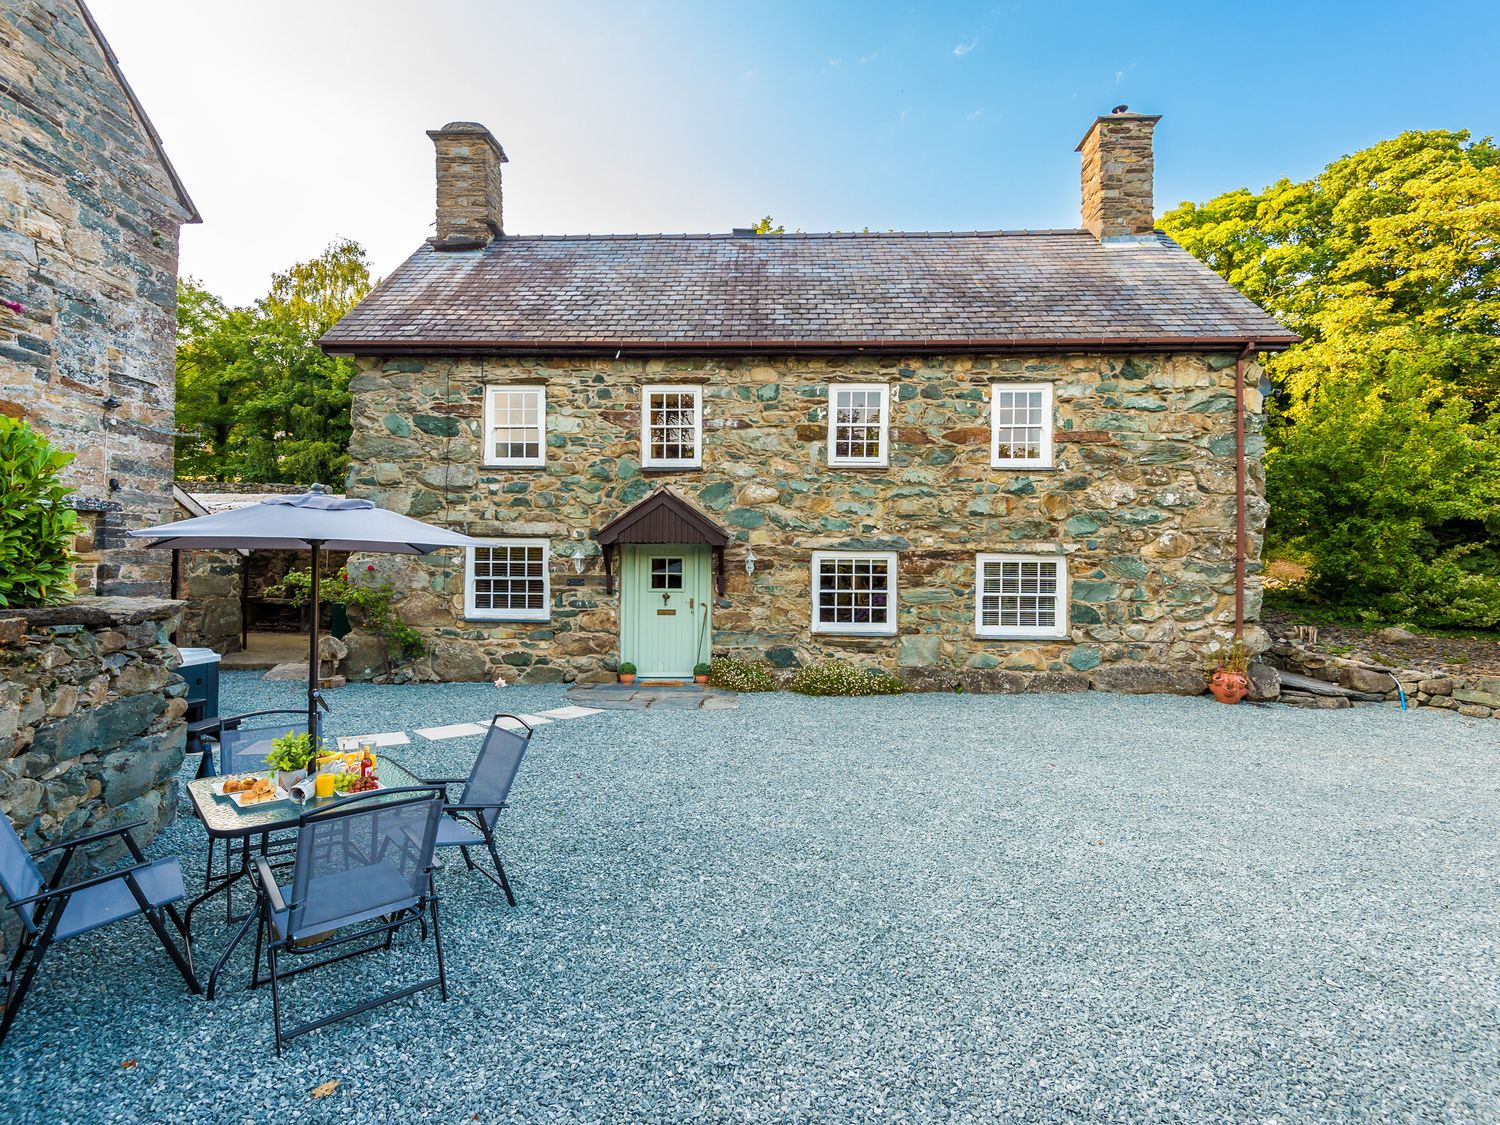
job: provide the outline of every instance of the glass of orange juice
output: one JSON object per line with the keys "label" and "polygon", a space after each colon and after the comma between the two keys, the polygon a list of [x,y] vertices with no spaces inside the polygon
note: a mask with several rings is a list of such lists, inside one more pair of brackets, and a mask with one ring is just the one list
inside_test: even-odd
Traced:
{"label": "glass of orange juice", "polygon": [[335,789],[335,773],[330,767],[319,771],[315,776],[315,796],[319,799],[333,797]]}

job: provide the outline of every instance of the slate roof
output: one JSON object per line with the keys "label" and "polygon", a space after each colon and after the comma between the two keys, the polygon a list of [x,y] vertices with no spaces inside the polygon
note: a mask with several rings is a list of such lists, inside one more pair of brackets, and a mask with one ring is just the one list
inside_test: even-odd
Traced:
{"label": "slate roof", "polygon": [[1264,351],[1285,347],[1298,338],[1164,235],[1142,244],[1103,245],[1084,230],[889,234],[502,236],[480,251],[438,251],[424,244],[320,341],[327,350],[347,353],[442,352],[685,352],[1106,350],[1150,347],[1221,348],[1255,340]]}

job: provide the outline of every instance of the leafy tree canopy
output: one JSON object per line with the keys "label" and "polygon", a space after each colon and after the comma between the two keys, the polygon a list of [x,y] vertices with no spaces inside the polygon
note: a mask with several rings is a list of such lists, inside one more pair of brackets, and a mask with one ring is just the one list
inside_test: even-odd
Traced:
{"label": "leafy tree canopy", "polygon": [[1393,354],[1443,380],[1488,412],[1500,408],[1500,151],[1489,138],[1470,142],[1468,132],[1410,131],[1338,160],[1308,182],[1281,180],[1257,194],[1240,188],[1202,204],[1184,203],[1161,218],[1160,228],[1305,338],[1305,343],[1270,361],[1267,370],[1287,388],[1293,416],[1305,411],[1323,383],[1379,369]]}
{"label": "leafy tree canopy", "polygon": [[178,475],[198,479],[253,482],[342,484],[348,461],[351,360],[325,355],[314,343],[372,287],[363,247],[340,239],[315,258],[274,276],[269,293],[250,308],[231,308],[190,278],[179,283],[177,368],[178,388]]}
{"label": "leafy tree canopy", "polygon": [[1337,160],[1308,182],[1279,181],[1259,193],[1238,189],[1201,204],[1185,203],[1167,213],[1158,224],[1178,242],[1304,337],[1304,342],[1269,360],[1266,369],[1282,390],[1268,430],[1267,480],[1272,548],[1292,550],[1311,562],[1311,594],[1373,620],[1406,620],[1435,626],[1492,628],[1500,624],[1500,151],[1489,138],[1472,142],[1466,132],[1411,131]]}

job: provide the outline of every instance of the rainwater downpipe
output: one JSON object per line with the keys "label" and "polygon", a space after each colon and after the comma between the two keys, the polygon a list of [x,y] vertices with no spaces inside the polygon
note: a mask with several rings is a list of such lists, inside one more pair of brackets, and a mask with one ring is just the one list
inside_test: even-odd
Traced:
{"label": "rainwater downpipe", "polygon": [[1256,343],[1248,340],[1236,360],[1235,367],[1235,428],[1236,450],[1235,476],[1236,496],[1235,585],[1235,640],[1242,638],[1244,625],[1245,571],[1247,553],[1246,498],[1245,391],[1245,365],[1256,351]]}

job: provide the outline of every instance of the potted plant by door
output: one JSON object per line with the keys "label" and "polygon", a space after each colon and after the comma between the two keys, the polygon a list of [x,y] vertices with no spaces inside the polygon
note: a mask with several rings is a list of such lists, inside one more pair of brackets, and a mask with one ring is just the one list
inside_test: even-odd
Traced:
{"label": "potted plant by door", "polygon": [[1248,665],[1249,657],[1241,641],[1237,637],[1229,648],[1220,652],[1210,668],[1209,689],[1220,703],[1234,704],[1240,702],[1249,691]]}
{"label": "potted plant by door", "polygon": [[633,684],[636,678],[637,668],[635,664],[629,661],[625,661],[618,664],[617,670],[619,682],[623,684]]}
{"label": "potted plant by door", "polygon": [[272,749],[266,756],[266,763],[276,774],[276,785],[288,790],[307,776],[309,766],[316,756],[317,749],[310,734],[289,732],[272,740]]}
{"label": "potted plant by door", "polygon": [[701,662],[694,666],[694,683],[701,685],[707,684],[711,668],[710,664]]}

